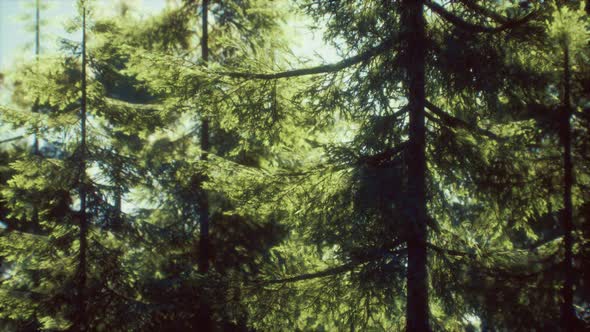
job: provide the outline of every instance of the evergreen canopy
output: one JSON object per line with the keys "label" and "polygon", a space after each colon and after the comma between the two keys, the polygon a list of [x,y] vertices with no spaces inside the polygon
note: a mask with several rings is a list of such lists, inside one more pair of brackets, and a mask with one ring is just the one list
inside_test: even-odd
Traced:
{"label": "evergreen canopy", "polygon": [[[34,0],[30,18],[35,57],[2,74],[1,86],[11,99],[0,106],[0,119],[5,139],[0,142],[0,327],[8,331],[448,331],[590,331],[590,239],[590,6],[580,1],[290,1],[237,0],[219,1],[180,1],[149,17],[139,17],[131,2],[121,1],[118,13],[103,14],[98,1],[77,0],[77,14],[65,26],[80,42],[63,38],[57,51],[44,51],[43,0]],[[293,21],[307,19],[342,60],[307,62],[294,51]]]}

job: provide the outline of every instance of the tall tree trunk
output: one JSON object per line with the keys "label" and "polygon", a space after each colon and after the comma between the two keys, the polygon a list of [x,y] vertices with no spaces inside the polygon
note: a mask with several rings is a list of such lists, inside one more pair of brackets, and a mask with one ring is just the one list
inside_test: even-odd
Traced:
{"label": "tall tree trunk", "polygon": [[[201,198],[199,206],[199,218],[200,222],[199,245],[198,270],[202,273],[207,273],[209,269],[209,258],[210,254],[209,235],[209,200],[207,191],[201,188],[200,194]],[[202,23],[201,51],[202,59],[205,65],[207,64],[209,55],[208,40],[208,12],[209,0],[203,0],[201,9]],[[207,298],[202,298],[200,302],[202,307],[198,315],[198,328],[204,331],[208,331],[212,329],[211,309]],[[202,151],[201,160],[206,161],[208,157],[209,145],[209,120],[204,113],[202,117],[200,142]],[[204,174],[202,181],[206,180],[208,174]]]}
{"label": "tall tree trunk", "polygon": [[403,2],[403,10],[402,21],[406,51],[407,76],[409,92],[409,137],[410,141],[407,157],[409,199],[408,210],[410,219],[412,223],[407,241],[408,254],[407,281],[406,330],[413,332],[425,332],[430,330],[429,323],[427,266],[426,185],[425,128],[425,59],[426,50],[425,41],[425,21],[423,11],[423,1],[407,0]]}
{"label": "tall tree trunk", "polygon": [[[35,26],[35,60],[38,71],[38,65],[40,50],[40,5],[39,0],[36,0],[35,7],[36,5]],[[33,208],[32,232],[39,232],[39,215],[37,206],[35,205]],[[33,155],[38,157],[39,153],[38,128],[34,128],[33,143]],[[39,98],[37,97],[34,104],[33,108],[33,112],[39,112]]]}
{"label": "tall tree trunk", "polygon": [[[35,7],[36,11],[35,20],[35,61],[37,72],[38,74],[38,64],[39,60],[38,58],[40,51],[40,5],[39,0],[36,0]],[[41,228],[39,218],[39,211],[36,202],[34,202],[33,210],[32,221],[29,228],[30,232],[37,234],[41,234]],[[34,127],[33,142],[32,152],[33,156],[40,156],[39,148],[38,133],[38,128]],[[40,278],[41,274],[39,270],[35,270],[31,272],[32,282],[34,287],[39,286],[40,282]],[[33,106],[33,112],[39,112],[39,98],[37,97]]]}
{"label": "tall tree trunk", "polygon": [[[209,266],[209,203],[207,191],[203,190],[201,191],[202,198],[200,204],[199,216],[200,220],[200,236],[199,243],[200,252],[198,265],[199,271],[204,273],[208,272]],[[202,28],[201,49],[203,62],[206,64],[208,61],[208,55],[209,51],[208,46],[208,0],[204,0],[202,4]],[[203,115],[202,118],[200,142],[202,151],[201,158],[204,162],[208,158],[207,154],[209,149],[209,121],[206,115]]]}
{"label": "tall tree trunk", "polygon": [[561,141],[563,148],[563,197],[564,209],[562,217],[562,224],[564,235],[564,247],[565,251],[564,264],[564,271],[565,275],[562,293],[563,300],[562,315],[562,324],[564,331],[573,332],[575,329],[576,316],[573,304],[573,287],[574,283],[573,258],[573,251],[572,253],[573,241],[572,235],[573,227],[573,214],[572,197],[573,175],[573,167],[571,153],[571,127],[570,123],[571,111],[571,77],[569,60],[569,48],[565,40],[563,49],[564,53],[564,78],[564,89],[562,99],[562,108]]}
{"label": "tall tree trunk", "polygon": [[[36,0],[35,31],[35,61],[38,66],[38,57],[40,53],[40,5],[39,0]],[[39,147],[37,133],[37,128],[35,128],[33,147],[33,155],[37,155],[39,151]],[[36,98],[34,109],[35,112],[39,110],[39,98]]]}
{"label": "tall tree trunk", "polygon": [[82,25],[82,30],[83,34],[82,39],[82,93],[80,119],[81,138],[80,149],[80,176],[79,181],[80,209],[79,220],[80,224],[79,241],[79,262],[77,280],[77,315],[75,325],[75,330],[84,331],[88,330],[87,321],[87,304],[86,291],[87,269],[87,215],[86,211],[87,201],[87,196],[85,184],[86,180],[86,123],[87,101],[86,59],[86,9],[83,4]]}
{"label": "tall tree trunk", "polygon": [[[120,229],[123,220],[122,215],[122,200],[123,196],[122,181],[123,166],[121,160],[115,157],[113,168],[113,176],[112,180],[115,186],[114,191],[114,214],[110,222],[110,226],[114,229]],[[119,152],[118,149],[114,149],[115,156],[119,156]]]}

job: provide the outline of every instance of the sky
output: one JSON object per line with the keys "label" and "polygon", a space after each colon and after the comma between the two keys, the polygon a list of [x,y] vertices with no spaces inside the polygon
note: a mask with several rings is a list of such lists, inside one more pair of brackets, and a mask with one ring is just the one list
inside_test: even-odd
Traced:
{"label": "sky", "polygon": [[[14,61],[27,59],[34,54],[34,32],[33,28],[35,11],[35,0],[0,0],[0,71],[10,69],[13,65]],[[39,0],[42,5],[46,7],[41,10],[40,16],[42,27],[41,51],[48,51],[55,50],[58,45],[57,37],[74,39],[78,38],[65,32],[63,26],[68,20],[76,16],[76,0]],[[156,13],[166,7],[166,0],[131,0],[133,7],[142,9],[141,16]],[[114,11],[120,2],[119,0],[96,0],[97,9],[103,11]]]}
{"label": "sky", "polygon": [[[35,10],[34,6],[35,0],[0,0],[0,72],[10,70],[14,65],[14,61],[29,60],[34,54],[34,33],[33,29]],[[40,15],[42,27],[41,52],[55,50],[58,45],[57,37],[76,40],[80,37],[76,35],[70,35],[65,32],[63,26],[65,22],[76,16],[75,0],[39,0],[46,8],[42,9]],[[323,59],[328,62],[332,62],[338,60],[335,50],[323,44],[320,32],[312,32],[306,26],[305,20],[298,20],[287,23],[290,32],[297,41],[293,43],[293,52],[297,55],[308,58]],[[179,0],[127,0],[134,8],[133,12],[140,10],[139,15],[144,17],[158,12],[165,8],[167,2],[174,2]],[[112,12],[116,9],[121,0],[94,0],[99,10]]]}

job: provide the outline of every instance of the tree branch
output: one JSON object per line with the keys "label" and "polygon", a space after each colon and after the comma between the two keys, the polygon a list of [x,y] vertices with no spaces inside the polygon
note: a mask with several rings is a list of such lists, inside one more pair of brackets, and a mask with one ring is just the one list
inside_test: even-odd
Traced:
{"label": "tree branch", "polygon": [[390,160],[401,152],[408,146],[408,142],[406,141],[394,147],[387,149],[380,153],[373,155],[364,155],[359,158],[356,165],[361,165],[366,164],[370,166],[382,166],[387,164],[393,160]]}
{"label": "tree branch", "polygon": [[145,308],[150,308],[153,310],[157,309],[160,310],[173,310],[176,308],[173,304],[167,303],[159,303],[143,302],[139,300],[133,298],[120,293],[116,291],[107,285],[103,287],[113,295],[122,299],[137,306]]}
{"label": "tree branch", "polygon": [[445,10],[443,6],[431,1],[425,1],[426,6],[450,23],[459,28],[473,33],[494,33],[499,32],[513,28],[526,22],[534,16],[535,12],[532,12],[519,19],[511,21],[507,21],[503,24],[499,26],[495,27],[485,26],[474,24],[466,21],[446,10]]}
{"label": "tree branch", "polygon": [[459,0],[463,5],[469,9],[470,9],[495,21],[502,24],[506,24],[510,22],[509,19],[491,10],[490,10],[483,6],[480,6],[476,1],[470,0]]}
{"label": "tree branch", "polygon": [[380,258],[388,254],[395,254],[403,252],[407,248],[401,248],[391,251],[391,249],[399,246],[405,241],[399,237],[397,240],[384,248],[379,248],[369,251],[365,257],[339,266],[312,273],[308,273],[282,279],[264,280],[257,281],[258,283],[265,284],[278,284],[295,282],[331,276],[350,271],[360,265]]}
{"label": "tree branch", "polygon": [[365,262],[352,262],[340,266],[313,273],[307,273],[292,277],[280,279],[268,280],[261,281],[261,283],[268,284],[276,284],[296,282],[306,280],[325,277],[334,275],[338,274],[352,270],[356,267]]}
{"label": "tree branch", "polygon": [[427,243],[427,247],[440,254],[450,255],[455,256],[466,256],[473,257],[474,255],[470,253],[449,249],[442,248],[435,245],[431,243]]}
{"label": "tree branch", "polygon": [[112,107],[116,107],[135,110],[142,111],[148,111],[152,110],[163,111],[163,106],[156,104],[149,104],[125,102],[125,101],[113,98],[105,97],[103,99],[106,105]]}
{"label": "tree branch", "polygon": [[261,73],[239,72],[224,72],[226,71],[214,72],[217,74],[234,78],[256,79],[267,80],[286,78],[302,76],[336,72],[354,65],[371,60],[374,57],[383,53],[384,53],[392,48],[397,38],[390,38],[375,47],[371,48],[365,52],[343,60],[333,64],[327,64],[309,68],[297,69],[287,71],[272,73]]}
{"label": "tree branch", "polygon": [[2,144],[17,140],[24,138],[24,135],[21,135],[14,137],[2,140],[1,142],[0,140],[0,144]]}
{"label": "tree branch", "polygon": [[[464,129],[495,140],[500,141],[504,140],[504,138],[499,136],[494,133],[490,131],[468,123],[458,118],[452,116],[438,107],[426,100],[425,103],[426,108],[439,117],[444,123],[446,125],[450,127]],[[426,115],[429,119],[434,120],[427,111]]]}
{"label": "tree branch", "polygon": [[551,264],[544,268],[539,270],[527,273],[520,273],[511,271],[507,269],[497,268],[492,267],[483,269],[482,270],[485,274],[494,278],[507,280],[508,279],[524,280],[536,277],[541,274],[548,272],[557,268],[561,267],[562,265],[558,263],[553,263],[555,264]]}

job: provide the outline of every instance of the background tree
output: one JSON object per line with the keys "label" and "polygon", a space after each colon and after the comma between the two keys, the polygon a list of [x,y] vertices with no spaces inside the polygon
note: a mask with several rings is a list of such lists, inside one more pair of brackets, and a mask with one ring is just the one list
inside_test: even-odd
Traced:
{"label": "background tree", "polygon": [[[577,142],[586,140],[587,132],[583,126],[584,90],[582,83],[587,75],[587,62],[582,54],[587,53],[587,24],[585,20],[584,3],[572,3],[570,7],[553,4],[544,7],[546,22],[544,29],[535,35],[526,51],[516,48],[510,61],[521,69],[510,77],[513,82],[520,80],[525,83],[501,96],[500,102],[504,120],[509,119],[517,122],[523,133],[522,137],[528,140],[525,145],[525,157],[530,168],[540,169],[529,186],[538,191],[542,191],[545,198],[542,202],[545,207],[538,210],[528,218],[534,223],[534,233],[523,241],[522,235],[514,238],[515,242],[524,245],[543,244],[552,250],[540,254],[536,263],[529,266],[530,272],[514,284],[522,291],[512,293],[539,305],[537,312],[543,312],[537,324],[544,324],[551,321],[557,322],[561,306],[561,326],[563,330],[582,329],[578,318],[583,311],[583,295],[578,298],[580,305],[578,310],[573,309],[573,294],[568,294],[576,283],[579,293],[583,283],[579,277],[583,275],[576,265],[583,262],[583,245],[579,244],[579,263],[571,263],[574,250],[573,239],[584,242],[582,234],[572,231],[573,225],[581,221],[569,223],[567,219],[570,213],[575,220],[577,215],[568,211],[585,205],[586,196],[576,192],[585,186],[587,177],[584,158],[578,157],[584,154],[584,150]],[[574,169],[579,172],[576,178],[579,183],[574,184],[571,174]],[[561,296],[557,290],[561,280],[567,280],[562,288]],[[560,153],[565,162],[559,165]],[[533,284],[536,292],[528,291]],[[579,110],[565,112],[567,108]],[[565,304],[559,305],[560,300]]]}
{"label": "background tree", "polygon": [[[11,218],[24,224],[38,210],[41,229],[39,236],[29,236],[25,233],[14,232],[2,238],[2,250],[11,263],[10,278],[3,283],[4,292],[3,305],[12,309],[6,312],[10,317],[32,319],[44,329],[94,330],[110,326],[125,326],[126,303],[113,288],[125,288],[131,281],[120,263],[125,247],[120,244],[126,241],[120,237],[120,228],[115,228],[120,220],[113,211],[119,209],[112,199],[121,190],[121,182],[110,185],[109,170],[115,169],[133,172],[132,165],[121,165],[121,156],[105,153],[108,149],[102,144],[111,140],[116,141],[117,137],[106,130],[115,126],[121,131],[130,125],[117,120],[128,116],[126,108],[107,105],[101,82],[84,74],[87,67],[94,74],[100,65],[101,56],[94,54],[95,50],[88,47],[85,37],[82,44],[64,40],[64,55],[48,55],[38,62],[25,65],[15,73],[22,85],[24,103],[43,105],[43,112],[34,112],[2,107],[3,119],[20,128],[32,128],[45,143],[43,155],[24,155],[10,165],[14,174],[3,189],[3,196]],[[80,2],[80,21],[72,21],[72,28],[78,26],[85,30],[86,3]],[[32,282],[22,271],[31,270],[41,277],[39,283]]]}
{"label": "background tree", "polygon": [[[161,129],[146,135],[149,143],[143,148],[141,159],[145,160],[146,181],[142,181],[142,194],[145,204],[138,212],[140,231],[146,246],[159,248],[157,257],[148,258],[152,267],[145,267],[145,257],[137,257],[138,270],[146,273],[141,279],[141,285],[135,288],[137,296],[149,300],[153,305],[143,312],[150,327],[186,329],[199,325],[210,318],[214,327],[237,326],[244,328],[247,318],[241,303],[241,281],[251,273],[256,273],[256,264],[266,250],[282,233],[272,220],[254,220],[231,214],[232,204],[221,194],[212,194],[207,205],[211,223],[209,253],[203,253],[199,244],[205,235],[199,229],[206,210],[203,205],[206,193],[202,186],[211,169],[215,170],[221,160],[227,159],[224,168],[257,165],[266,147],[268,135],[263,133],[268,123],[259,123],[249,128],[252,123],[240,124],[234,113],[241,112],[255,113],[260,96],[254,95],[244,101],[239,101],[240,96],[228,96],[229,91],[216,88],[214,84],[191,87],[185,80],[190,73],[178,72],[182,65],[195,62],[204,63],[205,59],[195,56],[193,48],[196,44],[192,27],[203,26],[203,17],[195,15],[201,6],[192,1],[166,12],[144,25],[145,29],[138,31],[137,25],[121,25],[107,34],[122,57],[130,60],[122,71],[136,76],[153,96],[153,105],[166,115]],[[211,5],[209,12],[214,18],[207,45],[203,45],[205,38],[200,38],[201,46],[211,54],[212,62],[235,63],[269,47],[277,26],[273,18],[280,10],[261,2],[254,1]],[[274,117],[273,103],[269,103],[263,110],[269,113],[261,119]],[[200,316],[204,308],[211,308],[211,317]],[[211,270],[206,274],[204,267],[211,263]],[[199,142],[193,139],[198,135],[206,139]],[[210,147],[209,153],[204,148],[208,142]],[[172,293],[162,294],[163,288]],[[268,38],[260,31],[268,31]]]}

